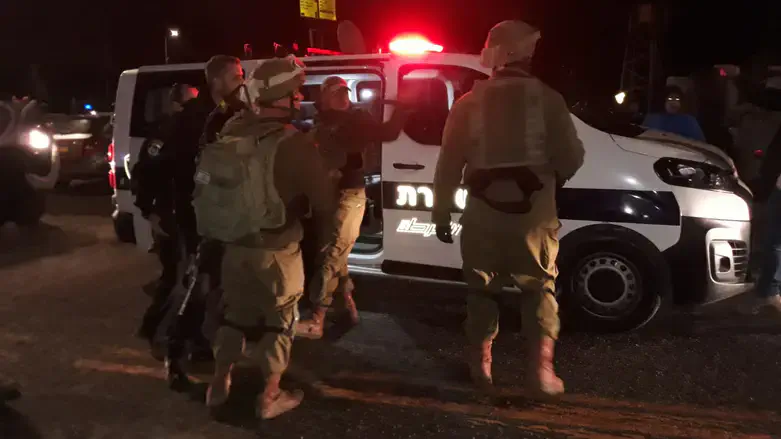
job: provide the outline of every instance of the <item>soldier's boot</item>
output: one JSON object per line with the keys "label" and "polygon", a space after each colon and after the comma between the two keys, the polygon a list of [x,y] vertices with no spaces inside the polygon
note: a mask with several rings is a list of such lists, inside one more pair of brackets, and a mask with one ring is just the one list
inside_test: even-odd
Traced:
{"label": "soldier's boot", "polygon": [[165,357],[166,377],[170,389],[177,391],[185,391],[189,389],[191,382],[185,370],[183,358],[179,358]]}
{"label": "soldier's boot", "polygon": [[199,334],[193,342],[192,345],[192,351],[190,354],[190,361],[194,362],[203,363],[208,363],[214,361],[214,357],[213,353],[212,348],[209,341],[203,335]]}
{"label": "soldier's boot", "polygon": [[554,397],[563,394],[565,390],[563,381],[555,374],[553,363],[555,340],[549,337],[543,336],[536,340],[529,340],[529,358],[530,362],[527,374],[527,384],[533,396],[546,397]]}
{"label": "soldier's boot", "polygon": [[313,312],[311,319],[297,322],[296,324],[295,331],[296,336],[308,339],[320,339],[323,337],[325,321],[328,308],[320,306],[316,306]]}
{"label": "soldier's boot", "polygon": [[0,403],[11,401],[15,400],[21,397],[21,393],[16,383],[12,381],[0,377]]}
{"label": "soldier's boot", "polygon": [[263,393],[260,395],[256,410],[256,415],[262,420],[272,419],[282,414],[292,410],[299,406],[302,401],[304,396],[303,391],[297,390],[290,392],[280,389],[281,374],[272,374],[267,380]]}
{"label": "soldier's boot", "polygon": [[478,344],[472,344],[468,345],[465,354],[467,365],[469,366],[470,376],[473,383],[479,391],[489,394],[493,394],[494,390],[491,368],[492,362],[492,341],[488,340]]}
{"label": "soldier's boot", "polygon": [[224,405],[229,397],[231,385],[231,374],[233,367],[233,365],[222,366],[215,363],[215,372],[206,394],[206,405],[210,408],[215,408]]}
{"label": "soldier's boot", "polygon": [[347,313],[349,317],[349,321],[352,326],[358,325],[360,322],[360,318],[355,301],[354,300],[352,291],[343,291],[344,305]]}

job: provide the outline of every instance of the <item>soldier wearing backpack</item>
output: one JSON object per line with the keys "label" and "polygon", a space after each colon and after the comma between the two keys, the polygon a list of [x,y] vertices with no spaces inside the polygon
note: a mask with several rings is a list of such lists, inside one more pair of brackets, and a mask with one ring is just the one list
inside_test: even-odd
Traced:
{"label": "soldier wearing backpack", "polygon": [[249,76],[239,96],[253,108],[243,111],[224,126],[217,140],[203,149],[198,166],[194,202],[199,233],[203,236],[224,242],[223,281],[224,320],[216,335],[214,345],[215,373],[206,395],[207,407],[221,407],[229,396],[232,366],[242,357],[246,340],[258,329],[263,330],[252,358],[260,367],[265,379],[265,386],[256,406],[256,413],[262,419],[273,418],[298,406],[304,396],[301,391],[288,392],[280,389],[280,380],[288,365],[298,320],[298,302],[304,291],[304,272],[300,246],[303,234],[300,218],[312,209],[315,220],[327,237],[332,235],[332,221],[336,203],[336,190],[312,141],[290,124],[300,107],[301,96],[299,89],[304,83],[304,65],[294,57],[264,61]]}

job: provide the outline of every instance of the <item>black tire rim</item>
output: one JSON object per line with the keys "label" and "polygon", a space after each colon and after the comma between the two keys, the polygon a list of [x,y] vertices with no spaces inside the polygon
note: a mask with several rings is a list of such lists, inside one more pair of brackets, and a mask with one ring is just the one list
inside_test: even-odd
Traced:
{"label": "black tire rim", "polygon": [[599,253],[583,258],[577,266],[573,279],[573,290],[577,295],[584,311],[598,318],[615,320],[627,317],[637,308],[643,298],[643,287],[641,274],[635,265],[622,256],[612,253]]}

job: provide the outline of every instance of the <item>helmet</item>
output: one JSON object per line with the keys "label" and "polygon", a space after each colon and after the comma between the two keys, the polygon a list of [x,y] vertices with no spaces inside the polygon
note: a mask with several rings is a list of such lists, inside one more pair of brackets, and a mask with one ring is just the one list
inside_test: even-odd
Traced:
{"label": "helmet", "polygon": [[537,42],[541,36],[540,30],[520,20],[507,20],[496,25],[490,30],[485,43],[485,47],[481,53],[481,64],[488,68],[499,68],[511,63],[528,60],[534,53]]}
{"label": "helmet", "polygon": [[249,96],[253,103],[270,104],[278,100],[293,94],[304,84],[305,75],[304,71],[305,65],[294,56],[290,56],[283,58],[276,58],[265,61],[253,70],[246,83]]}

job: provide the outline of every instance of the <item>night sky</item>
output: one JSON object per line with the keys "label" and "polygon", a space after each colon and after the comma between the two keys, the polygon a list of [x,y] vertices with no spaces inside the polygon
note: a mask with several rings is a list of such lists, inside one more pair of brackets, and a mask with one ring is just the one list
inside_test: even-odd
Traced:
{"label": "night sky", "polygon": [[[180,29],[182,37],[170,45],[172,61],[202,61],[216,53],[241,55],[243,43],[252,43],[257,58],[269,54],[274,41],[284,44],[296,41],[306,45],[308,24],[298,17],[298,0],[71,0],[0,0],[0,97],[30,90],[30,65],[37,64],[49,91],[52,107],[61,107],[73,97],[111,104],[115,82],[121,70],[152,64],[161,64],[164,59],[164,36],[168,26]],[[543,42],[539,49],[545,74],[555,86],[555,78],[568,73],[577,77],[577,85],[592,92],[609,93],[618,87],[629,11],[633,2],[626,0],[463,0],[472,7],[456,7],[454,0],[337,0],[337,16],[354,21],[363,32],[370,47],[383,46],[397,33],[416,31],[445,46],[446,51],[478,53],[489,27],[506,18],[522,18],[543,29]],[[663,63],[666,74],[682,74],[719,62],[739,63],[763,53],[777,57],[781,42],[781,26],[774,30],[772,24],[781,23],[781,6],[770,6],[778,0],[709,1],[679,0],[669,2],[669,25],[665,33]]]}

